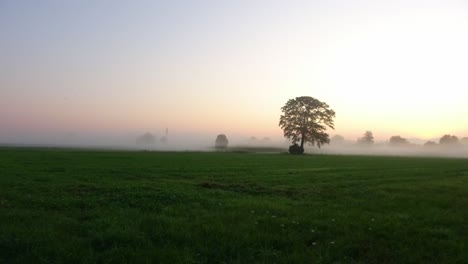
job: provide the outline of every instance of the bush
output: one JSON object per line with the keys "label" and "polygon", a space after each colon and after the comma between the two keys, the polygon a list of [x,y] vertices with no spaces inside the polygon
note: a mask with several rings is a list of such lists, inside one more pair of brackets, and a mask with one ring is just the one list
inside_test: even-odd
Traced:
{"label": "bush", "polygon": [[304,153],[304,148],[299,146],[299,145],[295,143],[296,144],[291,145],[289,148],[289,152],[290,154],[299,155]]}

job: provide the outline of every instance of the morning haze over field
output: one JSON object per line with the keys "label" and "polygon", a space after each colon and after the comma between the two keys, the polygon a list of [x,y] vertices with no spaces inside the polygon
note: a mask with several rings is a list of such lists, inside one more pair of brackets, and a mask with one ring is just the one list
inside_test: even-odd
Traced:
{"label": "morning haze over field", "polygon": [[456,0],[238,0],[234,1],[218,0],[0,0],[0,263],[223,263],[227,264],[282,263],[419,264],[468,263],[468,103],[468,1]]}
{"label": "morning haze over field", "polygon": [[286,142],[278,125],[281,108],[287,100],[299,96],[311,96],[329,104],[336,113],[335,130],[328,131],[331,136],[338,134],[353,142],[368,130],[372,131],[376,142],[388,141],[391,136],[400,135],[421,144],[429,140],[437,140],[445,134],[453,134],[460,138],[468,136],[468,107],[466,103],[468,82],[465,71],[468,67],[468,5],[463,1],[280,1],[38,1],[0,1],[0,88],[0,144],[62,144],[130,146],[137,137],[149,131],[158,138],[165,136],[168,127],[170,143],[180,145],[179,149],[213,145],[217,134],[226,134],[232,144],[244,144],[253,136],[259,139],[266,138],[279,145]]}

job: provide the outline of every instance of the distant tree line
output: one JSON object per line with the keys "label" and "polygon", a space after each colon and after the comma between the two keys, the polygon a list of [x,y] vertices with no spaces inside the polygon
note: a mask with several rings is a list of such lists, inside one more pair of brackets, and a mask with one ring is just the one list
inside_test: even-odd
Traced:
{"label": "distant tree line", "polygon": [[[329,105],[314,98],[309,96],[301,96],[293,99],[289,99],[281,109],[283,114],[280,117],[279,126],[283,131],[284,137],[290,139],[293,144],[289,148],[289,154],[304,154],[304,144],[320,147],[331,142],[337,144],[341,144],[345,143],[345,138],[337,134],[330,140],[330,136],[326,132],[328,128],[334,129],[334,124],[335,112],[331,109]],[[375,138],[373,132],[368,130],[357,140],[357,144],[369,146],[375,144]],[[391,136],[388,143],[391,146],[407,146],[411,145],[409,141],[399,135]],[[215,141],[215,148],[219,150],[227,150],[228,140],[225,134],[219,134]],[[444,135],[439,141],[439,145],[455,145],[459,144],[459,140],[456,136],[450,135]],[[424,146],[430,146],[437,145],[437,143],[429,140]],[[462,142],[468,144],[468,138],[463,138]],[[257,142],[257,138],[252,137],[251,142]]]}
{"label": "distant tree line", "polygon": [[[155,135],[149,132],[148,132],[136,137],[135,143],[140,146],[148,146],[155,145],[158,141],[158,137]],[[162,144],[166,144],[168,141],[168,128],[166,128],[165,133],[166,134],[159,138],[159,142]]]}
{"label": "distant tree line", "polygon": [[[428,147],[440,145],[441,146],[448,146],[446,147],[461,145],[468,145],[468,136],[461,139],[454,135],[446,134],[441,137],[438,142],[432,141],[427,141],[424,146]],[[395,135],[390,137],[388,143],[389,146],[399,147],[412,145],[408,139],[404,138],[399,135]],[[356,142],[358,145],[367,146],[373,145],[375,143],[374,136],[372,131],[366,131],[362,137],[358,138]],[[335,145],[342,145],[346,143],[346,141],[342,135],[336,135],[331,138],[331,143]]]}

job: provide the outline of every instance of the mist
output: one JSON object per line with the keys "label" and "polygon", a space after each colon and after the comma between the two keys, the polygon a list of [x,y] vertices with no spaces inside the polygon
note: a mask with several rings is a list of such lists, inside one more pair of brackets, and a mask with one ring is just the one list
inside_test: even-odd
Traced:
{"label": "mist", "polygon": [[[88,148],[135,150],[160,151],[213,151],[215,143],[216,135],[223,133],[200,133],[188,131],[184,132],[170,130],[166,133],[165,129],[159,129],[137,132],[122,132],[118,133],[92,132],[38,132],[33,133],[23,131],[15,133],[4,134],[0,136],[0,146],[22,146]],[[226,133],[228,138],[230,148],[245,147],[254,147],[258,148],[267,147],[284,147],[285,152],[287,149],[287,140],[280,137],[275,137],[271,138],[266,136],[253,140],[251,136],[233,133],[231,134]],[[141,140],[143,136],[148,136],[147,140]]]}
{"label": "mist", "polygon": [[[152,1],[145,3],[123,1],[111,4],[99,1],[49,1],[39,4],[24,3],[16,1],[2,1],[0,5],[0,32],[4,37],[0,45],[0,144],[18,146],[54,146],[164,151],[211,151],[218,134],[227,134],[230,149],[260,149],[277,148],[287,151],[292,142],[285,139],[277,125],[281,107],[287,99],[302,95],[311,95],[327,102],[337,114],[334,122],[341,128],[336,131],[348,137],[364,128],[373,128],[381,135],[398,133],[426,137],[450,131],[454,133],[468,133],[467,80],[464,69],[468,68],[468,44],[466,6],[461,2],[402,1],[396,4],[388,1],[351,2],[337,5],[334,1],[307,1],[295,4],[243,1],[228,3],[193,2],[183,5],[169,1]],[[364,147],[352,140],[346,145],[329,144],[320,148],[305,146],[308,153],[371,155],[445,156],[466,157],[466,147],[426,148],[422,146],[427,140],[421,140],[413,146],[390,147],[384,142]],[[136,139],[147,133],[149,138],[138,143]]]}
{"label": "mist", "polygon": [[[4,134],[0,137],[0,146],[47,147],[92,148],[115,150],[150,151],[215,151],[214,145],[217,133],[206,133],[170,131],[166,134],[164,128],[152,131],[109,133],[97,132],[93,133],[77,132],[39,132],[31,133],[23,132]],[[362,145],[356,140],[343,139],[336,141],[333,136],[330,144],[326,144],[321,147],[306,145],[304,150],[308,154],[331,155],[360,155],[393,156],[438,157],[468,158],[468,145],[465,138],[453,145],[444,145],[436,143],[440,140],[435,138],[429,139],[410,138],[407,145],[392,145],[387,141],[378,141],[371,145]],[[241,133],[233,134],[225,133],[229,141],[226,151],[286,153],[291,142],[280,135],[264,136],[247,136]],[[154,138],[146,142],[139,140],[144,135]],[[434,141],[434,145],[425,146],[424,142]]]}
{"label": "mist", "polygon": [[373,146],[361,146],[357,144],[339,145],[329,145],[325,146],[320,149],[317,148],[313,149],[309,148],[309,153],[318,154],[345,155],[364,155],[387,156],[394,156],[437,157],[466,158],[468,158],[468,145],[448,146],[434,146],[428,147],[421,145],[414,144],[409,146],[391,146],[386,143],[380,143]]}

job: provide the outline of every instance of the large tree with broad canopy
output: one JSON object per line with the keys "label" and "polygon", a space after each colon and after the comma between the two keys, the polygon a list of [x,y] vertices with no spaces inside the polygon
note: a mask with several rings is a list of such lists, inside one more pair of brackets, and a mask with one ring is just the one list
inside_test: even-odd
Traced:
{"label": "large tree with broad canopy", "polygon": [[308,143],[313,146],[316,145],[320,148],[323,144],[327,144],[330,142],[329,135],[326,133],[327,127],[334,129],[334,121],[335,113],[327,104],[309,96],[301,96],[294,99],[290,99],[281,109],[283,113],[280,117],[279,126],[283,129],[285,137],[292,140],[293,143],[300,142],[300,146],[303,150],[304,143]]}

